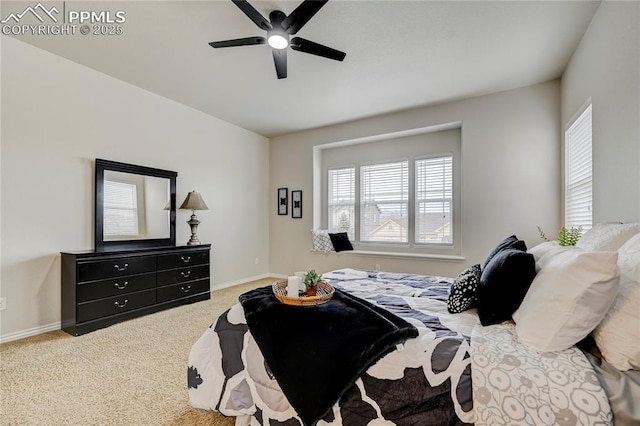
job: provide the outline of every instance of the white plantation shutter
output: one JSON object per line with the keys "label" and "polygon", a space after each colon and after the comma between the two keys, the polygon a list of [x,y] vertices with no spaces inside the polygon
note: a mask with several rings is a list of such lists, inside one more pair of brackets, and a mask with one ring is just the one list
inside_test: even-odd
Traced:
{"label": "white plantation shutter", "polygon": [[590,104],[585,110],[574,122],[565,133],[566,166],[565,171],[565,226],[569,228],[582,226],[584,232],[592,227],[592,222],[592,108]]}
{"label": "white plantation shutter", "polygon": [[434,129],[382,137],[369,141],[359,141],[331,144],[314,152],[314,186],[322,196],[314,198],[314,229],[328,228],[331,233],[347,231],[356,251],[382,253],[430,255],[460,257],[462,244],[460,187],[461,183],[461,128],[456,126],[450,128]]}
{"label": "white plantation shutter", "polygon": [[415,226],[415,243],[448,244],[453,244],[452,204],[453,200],[453,156],[447,156],[415,160],[415,178],[416,182],[415,193],[415,205],[416,209]]}
{"label": "white plantation shutter", "polygon": [[360,203],[360,240],[372,242],[389,242],[404,243],[408,242],[408,201],[409,197],[408,178],[409,173],[408,161],[394,162],[361,166],[360,173],[361,198]]}
{"label": "white plantation shutter", "polygon": [[138,236],[137,192],[136,185],[133,184],[104,180],[104,235],[117,236]]}
{"label": "white plantation shutter", "polygon": [[333,169],[328,170],[328,228],[330,232],[347,232],[350,240],[354,240],[355,222],[355,167],[349,167],[345,168]]}

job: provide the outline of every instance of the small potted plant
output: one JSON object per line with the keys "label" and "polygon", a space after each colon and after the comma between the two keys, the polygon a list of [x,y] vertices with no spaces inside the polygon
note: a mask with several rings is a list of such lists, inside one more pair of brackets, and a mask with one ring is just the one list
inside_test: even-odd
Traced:
{"label": "small potted plant", "polygon": [[304,277],[304,283],[306,288],[306,292],[307,296],[315,296],[317,292],[317,285],[321,282],[322,274],[318,274],[315,270],[312,269],[307,272]]}
{"label": "small potted plant", "polygon": [[[582,235],[582,227],[580,226],[576,228],[572,227],[568,230],[564,225],[560,230],[558,236],[558,241],[561,246],[575,246],[577,242],[578,242]],[[540,226],[537,226],[539,234],[542,239],[546,241],[550,241],[549,239],[543,231]]]}

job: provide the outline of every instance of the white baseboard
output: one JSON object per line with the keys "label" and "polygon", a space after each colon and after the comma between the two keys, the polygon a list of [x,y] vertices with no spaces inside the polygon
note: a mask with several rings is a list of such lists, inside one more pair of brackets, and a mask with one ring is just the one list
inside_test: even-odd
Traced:
{"label": "white baseboard", "polygon": [[[61,330],[61,322],[57,322],[46,325],[12,333],[0,336],[0,344],[25,338],[52,331]],[[211,291],[219,290],[253,281],[255,281],[267,278],[286,278],[287,275],[268,273],[219,284],[212,286]]]}
{"label": "white baseboard", "polygon": [[211,288],[211,291],[219,290],[247,283],[253,281],[255,281],[267,278],[286,278],[286,275],[269,273],[258,275],[249,277],[238,280],[217,284]]}
{"label": "white baseboard", "polygon": [[52,331],[61,330],[61,322],[57,322],[46,325],[16,332],[1,336],[0,337],[0,344],[9,342],[41,334]]}

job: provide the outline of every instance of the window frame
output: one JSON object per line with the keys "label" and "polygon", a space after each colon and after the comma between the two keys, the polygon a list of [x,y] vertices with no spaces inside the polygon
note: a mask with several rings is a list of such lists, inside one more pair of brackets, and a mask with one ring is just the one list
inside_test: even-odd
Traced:
{"label": "window frame", "polygon": [[[451,238],[451,242],[449,243],[442,242],[438,243],[434,242],[417,242],[417,220],[414,218],[413,222],[414,226],[413,237],[414,235],[414,244],[418,246],[434,246],[449,247],[454,245],[455,239],[455,230],[453,226],[456,214],[454,208],[455,189],[454,188],[455,173],[454,158],[454,153],[450,152],[445,152],[426,156],[421,156],[414,159],[414,183],[415,187],[413,192],[414,194],[413,200],[414,204],[414,215],[418,215],[417,181],[417,162],[423,160],[446,158],[451,157],[452,177],[451,189],[452,195],[450,199],[451,209],[450,213]],[[446,198],[442,198],[442,200],[446,200]]]}
{"label": "window frame", "polygon": [[[378,244],[387,245],[389,244],[401,246],[406,245],[411,243],[410,232],[410,202],[412,190],[410,182],[411,180],[411,158],[397,158],[383,161],[370,162],[362,163],[357,166],[357,174],[359,174],[359,181],[356,181],[356,191],[359,195],[357,200],[358,212],[356,216],[357,222],[355,226],[360,230],[357,235],[358,239],[354,241],[359,244],[372,245]],[[401,242],[378,240],[362,240],[362,227],[367,225],[362,220],[363,214],[362,210],[364,205],[363,196],[364,186],[362,185],[363,177],[363,167],[374,167],[380,165],[399,163],[403,163],[407,162],[407,173],[406,177],[407,181],[407,198],[406,202],[407,232],[406,242]],[[387,202],[382,202],[379,204],[387,204]],[[399,202],[402,203],[401,199]]]}
{"label": "window frame", "polygon": [[[351,240],[356,254],[386,255],[411,257],[415,256],[446,260],[457,260],[464,259],[462,252],[462,130],[460,122],[434,126],[406,131],[314,146],[313,169],[314,198],[313,219],[313,229],[328,229],[328,170],[353,167],[356,181],[355,217],[358,223],[354,224],[356,237]],[[360,240],[360,165],[391,162],[408,159],[409,165],[408,236],[408,243],[382,242],[368,242]],[[441,157],[452,156],[453,190],[453,210],[451,214],[453,238],[451,243],[416,242],[415,225],[416,208],[415,197],[415,172],[416,160]],[[371,152],[386,151],[372,144],[393,144],[391,150],[387,150],[387,154],[371,159]],[[404,149],[404,141],[415,146]],[[347,155],[342,154],[342,148],[347,148]],[[405,152],[412,149],[412,153]],[[360,160],[360,153],[364,154]]]}
{"label": "window frame", "polygon": [[[336,170],[342,170],[353,169],[353,180],[354,178],[353,187],[353,205],[349,207],[351,207],[353,214],[353,222],[350,226],[350,231],[345,231],[349,233],[349,238],[352,242],[356,240],[357,231],[356,222],[357,206],[356,208],[357,200],[356,202],[358,196],[356,191],[358,178],[357,175],[357,168],[355,164],[350,165],[340,166],[331,167],[327,168],[327,183],[326,187],[327,191],[327,229],[331,228],[330,213],[329,209],[335,204],[331,204],[329,198],[330,192],[330,188],[328,183],[329,177],[329,172]],[[349,204],[343,204],[347,206]]]}
{"label": "window frame", "polygon": [[[583,232],[591,228],[593,224],[593,116],[593,106],[590,98],[574,115],[568,122],[565,127],[564,138],[564,161],[563,184],[563,214],[564,226],[569,228],[582,226]],[[587,112],[589,115],[589,121],[588,125],[590,129],[588,151],[582,150],[573,154],[580,156],[589,155],[589,162],[590,172],[587,178],[588,188],[588,213],[590,217],[589,223],[580,223],[575,221],[576,214],[569,214],[576,208],[569,205],[570,201],[573,199],[571,191],[580,191],[580,184],[586,182],[570,181],[572,171],[570,167],[572,162],[570,155],[572,142],[578,144],[582,141],[578,139],[570,140],[572,132],[576,133],[576,126],[582,126]],[[578,168],[585,167],[586,163],[581,163]]]}

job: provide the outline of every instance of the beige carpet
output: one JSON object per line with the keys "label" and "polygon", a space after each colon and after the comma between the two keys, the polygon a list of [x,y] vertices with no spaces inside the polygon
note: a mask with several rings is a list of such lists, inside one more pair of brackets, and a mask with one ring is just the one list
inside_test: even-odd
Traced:
{"label": "beige carpet", "polygon": [[190,348],[219,314],[237,302],[237,296],[250,289],[272,283],[274,279],[267,279],[213,292],[211,300],[172,309],[122,323],[78,337],[73,337],[60,330],[0,345],[0,384],[1,398],[0,425],[234,425],[235,418],[227,418],[216,412],[193,409],[189,403],[187,389],[187,361]]}

